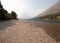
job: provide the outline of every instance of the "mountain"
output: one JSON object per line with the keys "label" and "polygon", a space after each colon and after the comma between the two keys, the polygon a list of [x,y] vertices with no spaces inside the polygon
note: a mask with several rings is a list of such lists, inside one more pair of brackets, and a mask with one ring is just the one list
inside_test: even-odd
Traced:
{"label": "mountain", "polygon": [[42,13],[35,17],[36,18],[42,17],[46,15],[53,14],[60,12],[60,0],[57,2],[51,7]]}

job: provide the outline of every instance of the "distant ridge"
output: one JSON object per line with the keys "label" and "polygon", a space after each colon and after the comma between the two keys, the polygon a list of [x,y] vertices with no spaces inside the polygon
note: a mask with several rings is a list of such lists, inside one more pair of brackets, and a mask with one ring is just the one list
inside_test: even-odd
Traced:
{"label": "distant ridge", "polygon": [[36,18],[40,18],[38,17],[44,16],[50,14],[54,14],[58,12],[60,12],[60,0],[57,1],[59,2],[56,2],[53,6],[42,13],[35,17]]}

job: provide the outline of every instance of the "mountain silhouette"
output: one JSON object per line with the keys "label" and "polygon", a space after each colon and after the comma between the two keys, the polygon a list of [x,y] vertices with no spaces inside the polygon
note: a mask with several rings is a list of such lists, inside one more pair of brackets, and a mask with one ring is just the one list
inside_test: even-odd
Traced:
{"label": "mountain silhouette", "polygon": [[46,10],[42,13],[35,17],[35,19],[38,18],[43,17],[47,15],[59,13],[60,11],[60,0],[56,2],[53,6]]}

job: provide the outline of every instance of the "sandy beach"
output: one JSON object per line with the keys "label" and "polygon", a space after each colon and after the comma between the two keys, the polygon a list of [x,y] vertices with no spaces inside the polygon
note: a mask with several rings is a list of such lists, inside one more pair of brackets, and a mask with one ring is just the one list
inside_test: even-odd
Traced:
{"label": "sandy beach", "polygon": [[[49,27],[49,25],[47,23],[40,23],[40,24],[39,23],[25,22],[25,21],[21,21],[21,20],[11,20],[11,21],[4,21],[4,22],[0,22],[0,43],[60,43],[60,26],[57,27],[56,26],[54,28],[52,28],[53,25],[50,23],[50,25],[51,27]],[[48,26],[48,27],[45,27],[45,26]],[[35,25],[35,24],[37,24]],[[60,24],[59,25],[60,25]],[[49,27],[49,28],[48,27]],[[56,28],[56,29],[55,29]],[[57,30],[58,29],[58,30]],[[53,30],[54,30],[54,31]],[[53,32],[52,32],[53,31]]]}

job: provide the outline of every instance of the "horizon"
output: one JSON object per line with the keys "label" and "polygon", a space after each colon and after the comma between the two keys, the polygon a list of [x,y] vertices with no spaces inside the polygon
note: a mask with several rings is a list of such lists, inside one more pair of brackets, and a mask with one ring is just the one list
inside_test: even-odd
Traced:
{"label": "horizon", "polygon": [[[27,19],[32,18],[38,15],[49,8],[57,2],[57,0],[56,1],[54,0],[1,0],[3,6],[7,11],[8,9],[9,14],[11,11],[15,11],[17,14],[19,19]],[[54,3],[53,4],[53,2],[54,2]]]}

